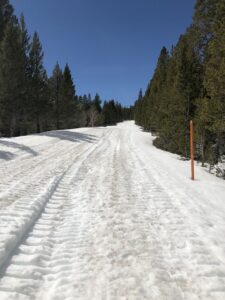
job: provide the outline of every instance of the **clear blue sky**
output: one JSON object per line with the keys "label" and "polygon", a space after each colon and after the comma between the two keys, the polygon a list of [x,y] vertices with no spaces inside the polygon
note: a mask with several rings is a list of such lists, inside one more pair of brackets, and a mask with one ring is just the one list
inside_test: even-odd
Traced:
{"label": "clear blue sky", "polygon": [[31,35],[36,29],[40,36],[45,54],[44,63],[49,76],[57,60],[63,68],[67,61],[71,68],[78,95],[90,92],[93,96],[97,91],[103,100],[115,98],[125,105],[133,104],[141,87],[144,91],[154,71],[159,53],[162,46],[170,47],[177,42],[180,34],[184,32],[187,26],[191,23],[195,0],[63,0],[11,0],[17,14],[24,13],[28,29]]}

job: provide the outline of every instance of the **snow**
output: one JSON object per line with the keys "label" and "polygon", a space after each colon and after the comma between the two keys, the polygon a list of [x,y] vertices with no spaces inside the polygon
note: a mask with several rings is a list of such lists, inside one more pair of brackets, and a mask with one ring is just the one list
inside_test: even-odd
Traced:
{"label": "snow", "polygon": [[34,135],[9,139],[0,139],[0,299],[35,299],[39,300],[86,299],[148,299],[155,300],[207,299],[225,300],[225,181],[212,175],[196,164],[196,181],[190,180],[190,162],[180,160],[178,156],[152,147],[153,136],[144,132],[132,122],[125,122],[116,126],[55,131]]}

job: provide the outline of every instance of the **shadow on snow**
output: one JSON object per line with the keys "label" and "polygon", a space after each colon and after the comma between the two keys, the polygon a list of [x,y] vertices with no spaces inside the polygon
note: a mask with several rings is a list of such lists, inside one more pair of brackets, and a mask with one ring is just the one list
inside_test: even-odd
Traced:
{"label": "shadow on snow", "polygon": [[31,148],[22,144],[17,143],[13,141],[4,140],[0,140],[0,145],[3,145],[10,148],[14,148],[30,154],[33,156],[37,156],[39,154]]}
{"label": "shadow on snow", "polygon": [[[94,143],[98,142],[96,136],[88,134],[81,133],[64,130],[60,130],[58,131],[54,131],[44,132],[40,134],[37,135],[41,136],[45,136],[55,138],[72,142],[81,142]],[[2,145],[11,148],[17,149],[27,153],[33,156],[37,156],[39,154],[31,148],[22,144],[18,143],[14,141],[6,140],[1,140],[0,138],[0,145]],[[15,156],[16,155],[10,152],[0,150],[0,159],[7,160],[12,160]]]}
{"label": "shadow on snow", "polygon": [[46,136],[68,141],[75,142],[79,142],[83,141],[84,142],[93,143],[97,142],[97,140],[96,136],[88,134],[81,133],[64,130],[60,130],[58,131],[54,131],[44,132],[39,135],[44,136]]}
{"label": "shadow on snow", "polygon": [[7,161],[11,160],[16,156],[12,153],[7,151],[1,151],[0,149],[0,161],[2,159],[3,160],[7,160]]}

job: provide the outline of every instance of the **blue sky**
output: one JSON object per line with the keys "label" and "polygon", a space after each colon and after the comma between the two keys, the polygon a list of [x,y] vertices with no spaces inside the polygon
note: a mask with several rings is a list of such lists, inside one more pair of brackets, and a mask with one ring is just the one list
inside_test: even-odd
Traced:
{"label": "blue sky", "polygon": [[63,0],[11,0],[17,14],[24,13],[28,29],[32,35],[36,29],[40,36],[45,54],[44,63],[49,76],[57,60],[63,68],[66,62],[71,68],[78,95],[90,92],[93,96],[97,91],[103,100],[108,99],[115,99],[126,105],[132,104],[137,97],[140,88],[145,89],[154,71],[159,53],[163,45],[169,48],[176,43],[179,37],[191,23],[195,0]]}

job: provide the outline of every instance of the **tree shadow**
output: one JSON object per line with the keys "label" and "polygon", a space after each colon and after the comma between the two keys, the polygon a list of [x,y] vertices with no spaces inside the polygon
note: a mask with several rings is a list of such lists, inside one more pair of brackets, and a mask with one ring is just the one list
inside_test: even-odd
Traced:
{"label": "tree shadow", "polygon": [[3,145],[10,148],[14,148],[30,154],[33,156],[37,156],[39,154],[36,152],[31,148],[22,144],[17,143],[13,141],[1,140],[0,138],[0,146],[1,144]]}
{"label": "tree shadow", "polygon": [[16,155],[10,152],[5,151],[1,151],[0,149],[0,160],[4,160],[8,161],[13,159]]}
{"label": "tree shadow", "polygon": [[[42,136],[44,136],[51,137],[72,142],[79,142],[83,141],[89,143],[96,143],[98,139],[93,135],[75,132],[70,131],[66,130],[61,130],[57,131],[53,131],[45,132],[37,135]],[[30,154],[33,156],[37,156],[39,154],[31,148],[22,144],[7,140],[3,139],[2,141],[0,138],[0,145],[2,145],[10,148],[14,148]],[[10,152],[2,151],[0,151],[0,159],[8,160],[12,160],[15,155]]]}
{"label": "tree shadow", "polygon": [[60,130],[58,131],[54,131],[44,132],[39,135],[44,136],[46,136],[68,141],[75,142],[80,142],[82,141],[90,143],[96,143],[97,141],[97,139],[95,135],[86,134],[82,133],[75,132],[64,130]]}

